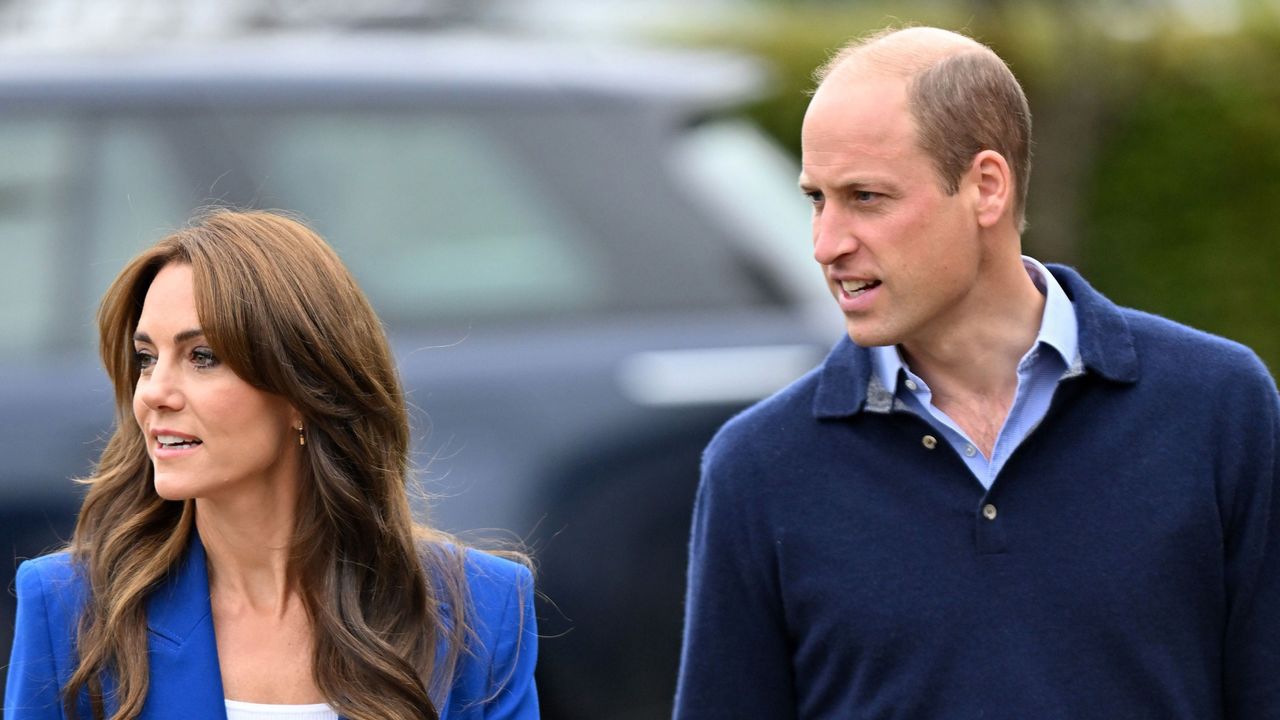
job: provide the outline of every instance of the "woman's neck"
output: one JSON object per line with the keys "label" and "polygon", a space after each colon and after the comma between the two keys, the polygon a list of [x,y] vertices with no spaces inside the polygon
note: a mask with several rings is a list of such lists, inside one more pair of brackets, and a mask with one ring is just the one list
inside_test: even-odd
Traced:
{"label": "woman's neck", "polygon": [[196,528],[206,552],[211,595],[220,602],[243,606],[257,612],[284,613],[293,592],[294,582],[290,575],[290,556],[294,527],[293,503],[274,498],[202,499],[196,501]]}

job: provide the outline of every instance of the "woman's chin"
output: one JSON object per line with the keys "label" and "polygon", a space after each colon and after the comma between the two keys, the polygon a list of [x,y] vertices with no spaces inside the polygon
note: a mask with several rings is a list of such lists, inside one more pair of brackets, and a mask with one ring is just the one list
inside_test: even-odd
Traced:
{"label": "woman's chin", "polygon": [[196,497],[197,483],[192,482],[191,478],[172,473],[156,473],[154,481],[154,486],[157,493],[163,499],[173,501],[182,501]]}

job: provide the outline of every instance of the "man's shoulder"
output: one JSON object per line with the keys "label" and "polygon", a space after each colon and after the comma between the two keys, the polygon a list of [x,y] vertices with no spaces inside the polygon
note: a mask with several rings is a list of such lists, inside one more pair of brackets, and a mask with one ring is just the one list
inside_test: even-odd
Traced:
{"label": "man's shoulder", "polygon": [[1256,353],[1241,343],[1197,329],[1174,320],[1133,308],[1116,305],[1094,288],[1074,269],[1060,265],[1049,265],[1050,269],[1071,298],[1080,322],[1080,338],[1087,365],[1092,352],[1095,361],[1137,356],[1142,376],[1148,380],[1169,381],[1186,384],[1211,385],[1224,379],[1250,378],[1251,382],[1275,388],[1269,372]]}
{"label": "man's shoulder", "polygon": [[1252,349],[1239,342],[1192,327],[1168,318],[1131,308],[1121,308],[1143,366],[1144,373],[1152,373],[1159,377],[1183,380],[1200,385],[1213,385],[1223,380],[1234,382],[1248,380],[1251,386],[1275,387],[1271,375],[1264,363]]}
{"label": "man's shoulder", "polygon": [[734,452],[746,446],[755,447],[774,444],[777,440],[802,434],[815,425],[814,400],[825,365],[820,365],[773,394],[751,405],[728,420],[718,431],[708,447],[708,453]]}
{"label": "man's shoulder", "polygon": [[[831,461],[829,434],[833,425],[818,411],[819,397],[845,393],[848,387],[831,387],[831,376],[840,375],[841,384],[852,381],[847,367],[832,365],[849,359],[841,356],[842,347],[838,346],[826,361],[772,395],[739,412],[722,426],[707,445],[702,461],[703,483],[748,503],[768,487],[777,487],[777,472],[783,469],[788,473],[805,473],[822,463]],[[857,400],[849,400],[849,406],[857,405]]]}

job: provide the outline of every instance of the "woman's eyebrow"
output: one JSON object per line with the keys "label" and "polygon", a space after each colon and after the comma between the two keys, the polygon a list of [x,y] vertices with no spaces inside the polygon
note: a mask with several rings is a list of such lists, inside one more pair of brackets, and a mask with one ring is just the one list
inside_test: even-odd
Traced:
{"label": "woman's eyebrow", "polygon": [[[173,339],[174,344],[180,344],[195,338],[204,336],[204,331],[199,328],[192,328],[180,332],[175,335]],[[133,337],[134,341],[143,343],[154,344],[150,336],[146,332],[140,331],[136,331]]]}

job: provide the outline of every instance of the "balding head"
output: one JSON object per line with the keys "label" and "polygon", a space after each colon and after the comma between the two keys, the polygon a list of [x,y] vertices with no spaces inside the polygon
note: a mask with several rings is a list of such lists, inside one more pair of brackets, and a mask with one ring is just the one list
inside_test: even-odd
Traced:
{"label": "balding head", "polygon": [[838,92],[841,84],[855,82],[872,74],[903,78],[907,82],[908,106],[916,125],[919,145],[932,160],[948,193],[957,191],[960,178],[979,152],[989,149],[1002,154],[1015,176],[1014,219],[1019,229],[1025,227],[1025,205],[1029,182],[1031,118],[1024,93],[1009,68],[990,48],[964,35],[928,26],[878,32],[848,44],[813,74],[821,90]]}
{"label": "balding head", "polygon": [[876,71],[896,77],[911,77],[929,68],[944,58],[968,52],[988,53],[996,62],[1001,62],[989,48],[966,36],[942,29],[929,27],[913,27],[899,30],[882,30],[851,42],[838,51],[829,61],[815,71],[815,79],[820,83],[841,69],[856,72]]}

